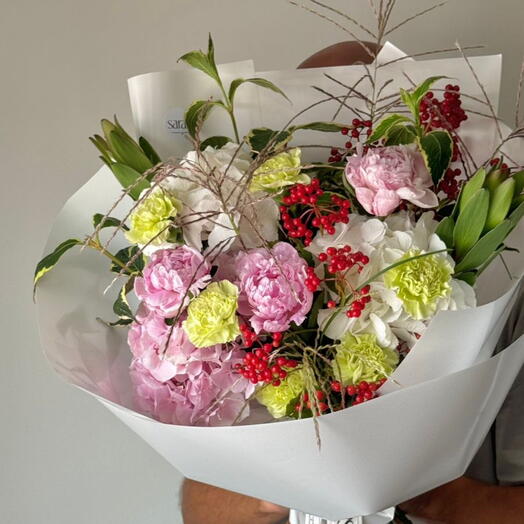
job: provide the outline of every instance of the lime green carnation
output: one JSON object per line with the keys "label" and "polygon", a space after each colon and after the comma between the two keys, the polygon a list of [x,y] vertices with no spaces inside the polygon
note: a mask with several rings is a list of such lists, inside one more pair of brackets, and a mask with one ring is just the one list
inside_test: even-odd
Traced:
{"label": "lime green carnation", "polygon": [[[428,319],[435,314],[440,299],[447,297],[452,293],[450,284],[453,272],[453,267],[445,257],[437,255],[428,255],[399,265],[387,272],[384,277],[385,286],[395,290],[397,295],[402,301],[407,313],[416,319]],[[405,260],[421,254],[420,250],[409,250],[399,261]]]}
{"label": "lime green carnation", "polygon": [[332,365],[335,377],[342,382],[344,386],[357,384],[362,381],[375,382],[390,375],[393,371],[398,363],[398,355],[396,351],[387,348],[383,348],[377,343],[375,334],[367,334],[353,335],[348,332],[336,347],[336,355]]}
{"label": "lime green carnation", "polygon": [[183,323],[183,327],[189,339],[195,346],[200,348],[229,342],[235,339],[240,333],[238,320],[236,314],[238,303],[238,287],[226,280],[209,284],[196,298],[191,301],[188,307],[188,317]]}
{"label": "lime green carnation", "polygon": [[182,208],[182,204],[174,197],[159,187],[156,187],[140,202],[130,216],[130,230],[126,233],[126,237],[131,243],[140,244],[148,244],[159,245],[166,241],[170,234],[170,230],[169,226],[173,219]]}
{"label": "lime green carnation", "polygon": [[258,191],[275,192],[286,186],[293,185],[299,183],[309,183],[310,179],[307,175],[301,173],[301,153],[300,149],[296,148],[288,152],[284,152],[277,155],[263,163],[254,173],[250,187],[250,191],[254,192]]}
{"label": "lime green carnation", "polygon": [[286,410],[289,403],[300,395],[304,391],[305,387],[303,374],[301,370],[297,370],[288,374],[286,378],[282,380],[280,386],[267,385],[260,389],[256,396],[257,400],[268,409],[271,415],[275,418],[281,418],[286,415]]}

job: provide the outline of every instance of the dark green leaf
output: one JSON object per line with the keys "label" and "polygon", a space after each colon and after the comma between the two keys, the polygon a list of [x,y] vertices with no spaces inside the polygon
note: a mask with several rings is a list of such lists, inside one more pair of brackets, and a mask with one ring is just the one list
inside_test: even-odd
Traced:
{"label": "dark green leaf", "polygon": [[375,128],[373,132],[366,142],[371,143],[378,141],[383,138],[388,137],[388,133],[396,126],[402,123],[412,122],[408,117],[402,115],[396,114],[392,114],[383,119]]}
{"label": "dark green leaf", "polygon": [[421,151],[434,183],[436,185],[444,174],[450,163],[452,156],[453,141],[449,133],[445,131],[434,131],[418,139]]}
{"label": "dark green leaf", "polygon": [[[140,274],[144,268],[145,264],[145,259],[143,253],[138,254],[141,250],[136,246],[130,246],[120,250],[114,255],[117,260],[119,260],[122,265],[113,263],[110,270],[119,274],[122,270],[122,266],[129,266],[126,269],[122,274],[133,276],[133,275]],[[134,261],[130,263],[131,259]]]}
{"label": "dark green leaf", "polygon": [[271,142],[273,142],[273,149],[276,150],[280,147],[284,146],[291,138],[291,133],[286,131],[277,132],[268,128],[258,128],[251,130],[247,137],[247,139],[252,149],[257,152],[261,151]]}
{"label": "dark green leaf", "polygon": [[517,208],[512,211],[508,218],[512,226],[512,229],[516,227],[524,215],[524,201],[519,204]]}
{"label": "dark green leaf", "polygon": [[221,148],[228,143],[234,141],[230,138],[225,136],[212,136],[203,141],[200,146],[200,150],[205,150],[208,146],[212,147],[216,149],[220,149]]}
{"label": "dark green leaf", "polygon": [[281,89],[271,82],[263,78],[249,78],[247,79],[239,78],[232,81],[230,85],[229,92],[229,99],[232,105],[236,91],[240,85],[246,83],[250,83],[270,90],[281,95],[289,101],[289,99]]}
{"label": "dark green leaf", "polygon": [[34,292],[35,292],[37,284],[42,277],[55,266],[64,253],[65,253],[74,246],[82,244],[81,240],[75,239],[68,239],[57,246],[53,252],[45,256],[37,265],[35,270],[33,284],[34,282]]}
{"label": "dark green leaf", "polygon": [[[103,223],[100,228],[101,229],[109,227],[121,227],[126,230],[130,229],[126,225],[121,223],[121,220],[113,217],[106,217]],[[93,216],[93,227],[96,229],[99,225],[104,217],[104,214],[98,213]]]}
{"label": "dark green leaf", "polygon": [[134,200],[138,200],[140,195],[143,190],[148,188],[150,184],[146,179],[138,180],[142,175],[130,167],[126,165],[118,163],[114,163],[109,166],[115,176],[124,189],[127,189],[132,186],[132,188],[129,192],[130,197]]}
{"label": "dark green leaf", "polygon": [[291,132],[298,130],[311,130],[323,132],[340,132],[340,130],[348,126],[338,123],[334,122],[326,122],[316,121],[318,122],[313,122],[290,127],[289,130]]}
{"label": "dark green leaf", "polygon": [[114,160],[111,155],[108,145],[104,139],[100,135],[96,134],[92,137],[89,137],[89,139],[100,152],[102,156],[105,163],[109,163]]}
{"label": "dark green leaf", "polygon": [[205,100],[197,100],[190,105],[185,114],[185,120],[187,129],[191,137],[195,138],[197,131],[205,121],[212,109],[217,106],[224,107],[221,101]]}
{"label": "dark green leaf", "polygon": [[483,236],[465,255],[455,268],[456,273],[471,271],[478,268],[484,264],[490,257],[501,245],[511,230],[511,220],[506,220],[495,228]]}
{"label": "dark green leaf", "polygon": [[489,192],[485,189],[480,189],[473,195],[459,215],[454,230],[454,243],[458,260],[462,259],[478,240],[483,230],[489,207]]}
{"label": "dark green leaf", "polygon": [[452,249],[454,245],[453,232],[454,232],[455,224],[453,218],[448,216],[443,219],[439,224],[436,230],[436,233],[446,245],[448,248]]}
{"label": "dark green leaf", "polygon": [[417,105],[417,109],[424,96],[425,96],[435,82],[442,79],[447,78],[446,76],[432,76],[427,79],[414,89],[412,93],[412,97]]}
{"label": "dark green leaf", "polygon": [[150,143],[149,143],[145,137],[141,136],[138,143],[144,153],[153,165],[155,165],[161,162],[161,158]]}
{"label": "dark green leaf", "polygon": [[417,133],[415,127],[410,125],[398,125],[390,129],[388,133],[388,137],[385,143],[386,146],[405,145],[411,144],[415,142],[417,137]]}
{"label": "dark green leaf", "polygon": [[[134,316],[127,300],[127,294],[132,288],[134,278],[132,278],[122,287],[113,305],[113,312],[122,320],[135,320]],[[128,283],[131,282],[131,284]]]}
{"label": "dark green leaf", "polygon": [[308,316],[308,320],[307,325],[308,328],[315,328],[317,325],[317,321],[318,313],[325,301],[324,293],[322,292],[318,294],[315,300]]}
{"label": "dark green leaf", "polygon": [[515,180],[515,196],[517,196],[521,194],[524,189],[524,171],[520,171],[513,174],[511,178]]}
{"label": "dark green leaf", "polygon": [[473,271],[469,271],[471,272],[464,272],[454,276],[456,278],[463,281],[467,283],[471,286],[474,286],[475,283],[477,278],[477,272]]}

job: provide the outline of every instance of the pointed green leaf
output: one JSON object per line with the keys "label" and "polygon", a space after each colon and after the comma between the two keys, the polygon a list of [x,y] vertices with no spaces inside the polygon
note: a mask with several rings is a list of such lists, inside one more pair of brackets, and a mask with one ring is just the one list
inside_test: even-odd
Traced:
{"label": "pointed green leaf", "polygon": [[161,158],[150,143],[149,143],[145,137],[140,136],[138,141],[139,145],[144,153],[152,164],[155,165],[161,162]]}
{"label": "pointed green leaf", "polygon": [[191,137],[195,138],[197,131],[205,121],[212,109],[217,106],[224,107],[221,101],[205,100],[197,100],[190,105],[185,114],[185,120],[187,129]]}
{"label": "pointed green leaf", "polygon": [[287,131],[278,132],[267,128],[256,128],[251,130],[247,138],[248,141],[253,151],[260,152],[273,140],[273,150],[276,150],[285,145],[291,138],[291,133]]}
{"label": "pointed green leaf", "polygon": [[310,130],[324,132],[340,132],[342,129],[347,127],[346,125],[335,122],[329,122],[315,121],[317,122],[312,122],[295,126],[291,126],[288,130],[292,133],[298,130]]}
{"label": "pointed green leaf", "polygon": [[465,272],[475,270],[483,265],[503,243],[508,234],[510,233],[512,226],[510,220],[506,220],[495,228],[483,236],[467,253],[455,268],[455,273]]}
{"label": "pointed green leaf", "polygon": [[470,179],[467,183],[464,184],[460,195],[459,202],[459,210],[462,211],[471,198],[477,191],[483,187],[485,182],[486,176],[486,171],[484,168],[480,168]]}
{"label": "pointed green leaf", "polygon": [[417,105],[417,109],[424,96],[425,96],[435,82],[442,79],[447,78],[446,76],[432,76],[427,79],[414,89],[412,93],[412,98]]}
{"label": "pointed green leaf", "polygon": [[64,253],[65,253],[73,247],[83,243],[78,239],[68,239],[57,246],[53,252],[45,256],[37,265],[35,270],[33,282],[34,284],[34,291],[35,293],[37,284],[42,277],[55,266]]}
{"label": "pointed green leaf", "polygon": [[468,271],[470,272],[464,272],[454,276],[456,278],[463,281],[467,283],[471,286],[474,286],[475,283],[478,275],[477,272],[473,271]]}
{"label": "pointed green leaf", "polygon": [[270,81],[263,78],[249,78],[247,79],[239,78],[232,81],[230,85],[228,97],[229,97],[230,103],[233,103],[234,97],[237,90],[239,86],[245,83],[250,83],[270,90],[283,96],[286,100],[290,101],[283,91]]}
{"label": "pointed green leaf", "polygon": [[516,227],[524,215],[524,201],[521,201],[517,208],[512,211],[508,218],[511,223],[512,227],[512,229]]}
{"label": "pointed green leaf", "polygon": [[448,216],[443,219],[439,224],[436,230],[436,233],[446,245],[448,248],[452,249],[454,246],[454,239],[453,232],[454,234],[455,223],[452,217]]}
{"label": "pointed green leaf", "polygon": [[385,144],[387,146],[406,145],[411,144],[415,142],[417,137],[417,133],[415,127],[411,125],[396,125],[389,130],[387,134],[387,138]]}
{"label": "pointed green leaf", "polygon": [[111,132],[116,131],[117,131],[117,126],[107,119],[102,119],[101,121],[101,125],[102,129],[105,139],[108,144],[110,143],[109,137]]}
{"label": "pointed green leaf", "polygon": [[416,120],[418,116],[418,108],[414,100],[409,92],[401,88],[400,91],[400,97],[402,101],[410,111]]}
{"label": "pointed green leaf", "polygon": [[124,164],[130,167],[141,174],[153,167],[152,163],[144,153],[135,141],[123,135],[118,131],[111,131],[109,134],[109,143],[116,159],[119,163]]}
{"label": "pointed green leaf", "polygon": [[134,200],[138,200],[141,193],[150,186],[149,182],[145,179],[138,181],[142,175],[130,167],[126,165],[118,163],[112,163],[110,168],[117,179],[124,189],[127,189],[132,186],[132,188],[129,192],[129,196]]}
{"label": "pointed green leaf", "polygon": [[515,196],[519,196],[521,194],[524,189],[524,171],[520,171],[513,174],[511,178],[515,180]]}
{"label": "pointed green leaf", "polygon": [[192,51],[180,57],[177,61],[182,61],[186,63],[192,67],[201,71],[215,80],[220,85],[220,79],[216,65],[214,63],[214,53],[211,54],[211,58],[207,55],[201,51]]}
{"label": "pointed green leaf", "polygon": [[459,215],[454,230],[454,242],[457,258],[462,259],[467,252],[475,245],[483,231],[489,207],[489,192],[485,189],[479,189],[471,198]]}
{"label": "pointed green leaf", "polygon": [[392,114],[383,119],[375,128],[373,132],[366,142],[372,143],[377,141],[385,137],[388,137],[389,132],[395,127],[401,123],[406,122],[412,122],[409,118],[403,115],[396,114]]}
{"label": "pointed green leaf", "polygon": [[121,223],[121,220],[113,217],[106,217],[104,220],[104,214],[98,213],[93,216],[92,222],[93,220],[93,226],[95,229],[100,226],[102,219],[103,222],[99,229],[110,227],[121,227],[126,230],[130,229],[126,225]]}
{"label": "pointed green leaf", "polygon": [[[136,320],[132,312],[127,299],[127,294],[132,288],[132,283],[134,279],[131,277],[121,289],[116,300],[113,305],[113,312],[118,316],[120,320]],[[131,280],[131,286],[129,283]]]}
{"label": "pointed green leaf", "polygon": [[[128,266],[123,273],[124,274],[132,276],[141,273],[145,266],[145,259],[138,246],[129,246],[118,251],[114,256],[124,266]],[[111,267],[111,271],[119,274],[123,268],[118,264],[113,263]],[[134,261],[130,263],[131,259]]]}
{"label": "pointed green leaf", "polygon": [[228,143],[233,142],[231,138],[224,136],[212,136],[203,141],[200,145],[200,149],[203,151],[209,146],[215,149],[220,149]]}
{"label": "pointed green leaf", "polygon": [[488,173],[485,181],[484,186],[489,190],[492,195],[496,190],[508,177],[508,175],[499,169],[495,169]]}
{"label": "pointed green leaf", "polygon": [[505,219],[510,209],[511,204],[513,200],[515,185],[515,179],[509,178],[502,183],[494,192],[491,196],[489,210],[484,230],[489,231],[495,227]]}
{"label": "pointed green leaf", "polygon": [[427,167],[432,177],[434,184],[437,185],[439,181],[449,166],[452,156],[453,141],[450,135],[447,131],[433,131],[418,139],[419,145]]}

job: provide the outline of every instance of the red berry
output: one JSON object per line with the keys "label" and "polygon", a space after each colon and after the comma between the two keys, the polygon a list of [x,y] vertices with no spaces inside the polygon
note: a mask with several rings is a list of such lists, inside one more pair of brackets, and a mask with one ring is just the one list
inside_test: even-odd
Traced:
{"label": "red berry", "polygon": [[349,131],[349,129],[347,128],[343,128],[342,127],[341,132],[343,135],[347,135]]}
{"label": "red berry", "polygon": [[352,396],[356,395],[357,391],[357,388],[353,385],[349,385],[351,386],[347,386],[346,391],[348,395]]}
{"label": "red berry", "polygon": [[340,392],[341,390],[341,383],[338,381],[333,381],[331,384],[331,389],[336,392]]}

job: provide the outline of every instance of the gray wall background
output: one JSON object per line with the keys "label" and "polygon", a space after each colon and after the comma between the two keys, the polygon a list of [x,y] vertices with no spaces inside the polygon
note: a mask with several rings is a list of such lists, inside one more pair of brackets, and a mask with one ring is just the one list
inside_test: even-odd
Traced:
{"label": "gray wall background", "polygon": [[[347,37],[343,32],[280,0],[45,0],[0,0],[0,166],[1,305],[0,416],[0,523],[5,524],[145,524],[181,523],[178,507],[179,474],[100,405],[82,393],[62,383],[46,363],[40,349],[31,294],[31,276],[51,224],[63,202],[93,174],[100,164],[87,136],[98,130],[98,119],[117,113],[126,127],[131,123],[126,84],[127,77],[143,72],[169,69],[183,52],[206,45],[208,30],[213,33],[219,62],[253,58],[259,71],[293,67],[312,52]],[[463,45],[485,44],[485,53],[504,53],[502,115],[511,125],[517,81],[523,52],[524,3],[520,0],[451,0],[447,6],[393,34],[390,39],[408,52],[452,47],[456,39]],[[365,0],[331,0],[334,6],[346,9],[366,23],[372,22]],[[427,0],[398,0],[397,19],[433,4]]]}

